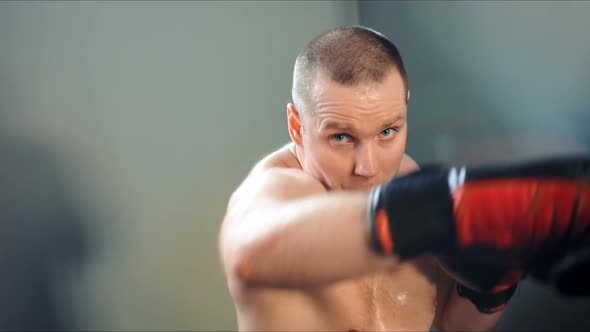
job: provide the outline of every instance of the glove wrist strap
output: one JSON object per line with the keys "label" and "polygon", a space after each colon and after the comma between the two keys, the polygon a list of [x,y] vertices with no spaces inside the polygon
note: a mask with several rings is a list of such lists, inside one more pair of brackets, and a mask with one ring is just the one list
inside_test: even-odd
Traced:
{"label": "glove wrist strap", "polygon": [[506,308],[507,304],[513,295],[517,287],[517,283],[504,290],[496,292],[483,292],[475,291],[458,283],[456,288],[459,296],[469,299],[481,313],[492,313],[497,312]]}

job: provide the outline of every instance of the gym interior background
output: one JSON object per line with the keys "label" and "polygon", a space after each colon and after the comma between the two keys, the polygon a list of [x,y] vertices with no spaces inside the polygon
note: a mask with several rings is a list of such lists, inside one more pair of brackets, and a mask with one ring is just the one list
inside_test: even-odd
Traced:
{"label": "gym interior background", "polygon": [[[33,299],[36,289],[46,295],[36,306],[54,304],[56,326],[86,330],[235,330],[235,312],[223,279],[217,247],[217,233],[228,197],[258,159],[287,142],[285,106],[290,99],[292,65],[299,50],[312,38],[331,27],[361,24],[383,32],[398,46],[406,64],[412,93],[409,109],[408,152],[422,164],[434,162],[477,164],[590,151],[590,80],[590,2],[431,2],[347,1],[107,2],[33,2],[1,1],[0,6],[0,166],[0,198],[0,255],[14,256],[0,261],[0,268],[23,266],[0,277],[0,290],[11,295],[0,300],[0,313],[29,307],[15,304],[26,288]],[[590,329],[589,298],[564,298],[526,279],[509,306],[498,330]]]}

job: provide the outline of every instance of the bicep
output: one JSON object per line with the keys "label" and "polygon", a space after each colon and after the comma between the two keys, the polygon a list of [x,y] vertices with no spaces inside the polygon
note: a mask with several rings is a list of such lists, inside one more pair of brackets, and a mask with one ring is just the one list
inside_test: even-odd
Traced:
{"label": "bicep", "polygon": [[273,211],[295,200],[326,191],[322,184],[319,181],[299,170],[274,168],[256,173],[248,177],[234,193],[230,199],[227,210],[224,222],[235,224],[240,223],[249,215],[253,213],[263,213]]}

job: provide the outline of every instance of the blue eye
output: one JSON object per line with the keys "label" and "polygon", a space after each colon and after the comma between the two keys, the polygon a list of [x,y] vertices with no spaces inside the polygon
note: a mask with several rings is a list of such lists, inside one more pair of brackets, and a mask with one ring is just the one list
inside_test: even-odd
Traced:
{"label": "blue eye", "polygon": [[390,128],[386,128],[388,129],[383,130],[381,133],[382,136],[387,137],[388,137],[394,134],[395,130],[396,129]]}
{"label": "blue eye", "polygon": [[332,135],[332,140],[333,138],[336,142],[340,143],[344,142],[349,138],[348,135],[340,133],[338,134],[336,134]]}

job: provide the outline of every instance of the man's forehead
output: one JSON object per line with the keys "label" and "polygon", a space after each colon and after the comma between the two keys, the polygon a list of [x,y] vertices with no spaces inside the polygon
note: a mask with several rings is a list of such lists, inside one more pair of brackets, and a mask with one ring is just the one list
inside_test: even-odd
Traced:
{"label": "man's forehead", "polygon": [[355,87],[354,92],[359,99],[369,102],[372,101],[377,101],[383,98],[382,93],[381,95],[378,87],[376,82],[369,82]]}
{"label": "man's forehead", "polygon": [[317,101],[328,98],[348,97],[357,99],[361,101],[372,102],[382,100],[387,100],[393,103],[406,103],[405,86],[401,76],[397,71],[393,70],[386,76],[384,80],[379,82],[370,80],[366,80],[350,85],[341,84],[333,80],[325,73],[321,71],[317,74],[312,91],[312,100]]}

